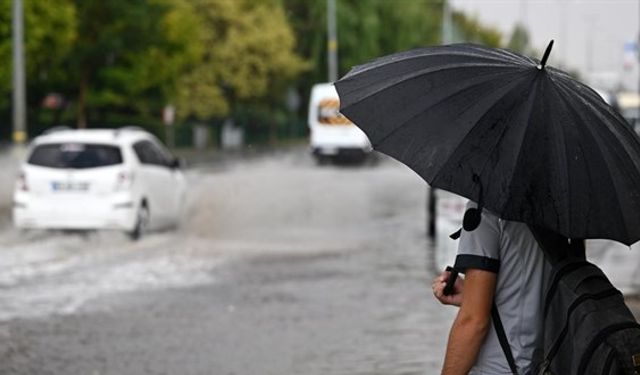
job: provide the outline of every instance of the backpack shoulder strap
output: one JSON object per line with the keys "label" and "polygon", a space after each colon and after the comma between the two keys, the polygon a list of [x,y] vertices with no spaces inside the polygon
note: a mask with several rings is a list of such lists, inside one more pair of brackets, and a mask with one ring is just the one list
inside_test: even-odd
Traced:
{"label": "backpack shoulder strap", "polygon": [[491,313],[492,319],[500,345],[504,353],[509,366],[511,371],[514,375],[518,375],[517,369],[511,348],[504,330],[498,310],[496,305],[494,301]]}

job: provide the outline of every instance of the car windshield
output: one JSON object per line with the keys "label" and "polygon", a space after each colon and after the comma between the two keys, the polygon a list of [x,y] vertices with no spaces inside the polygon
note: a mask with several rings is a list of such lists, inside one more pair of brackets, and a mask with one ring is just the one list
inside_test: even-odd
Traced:
{"label": "car windshield", "polygon": [[122,164],[122,155],[119,147],[110,145],[75,143],[50,143],[36,146],[30,156],[27,162],[28,164],[52,168],[64,168],[81,169],[101,167]]}

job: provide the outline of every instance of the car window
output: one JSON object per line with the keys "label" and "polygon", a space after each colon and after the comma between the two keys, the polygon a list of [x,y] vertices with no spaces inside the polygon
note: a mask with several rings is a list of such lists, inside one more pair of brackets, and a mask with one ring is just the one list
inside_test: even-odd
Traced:
{"label": "car window", "polygon": [[135,152],[140,162],[144,164],[150,165],[167,166],[167,162],[162,154],[154,144],[149,141],[146,140],[137,142],[133,146],[134,152]]}
{"label": "car window", "polygon": [[151,143],[151,148],[156,155],[157,158],[161,161],[162,165],[168,166],[168,168],[171,164],[171,158],[172,160],[171,154],[160,145],[156,143],[152,142]]}
{"label": "car window", "polygon": [[118,146],[98,144],[76,143],[51,143],[36,146],[31,153],[27,161],[28,164],[52,168],[64,168],[81,169],[102,167],[120,164],[123,162],[121,151]]}

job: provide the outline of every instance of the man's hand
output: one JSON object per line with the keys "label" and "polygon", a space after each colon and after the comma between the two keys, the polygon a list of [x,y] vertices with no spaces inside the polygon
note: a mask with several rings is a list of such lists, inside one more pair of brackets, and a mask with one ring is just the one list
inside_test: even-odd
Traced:
{"label": "man's hand", "polygon": [[448,271],[443,271],[440,275],[435,278],[432,283],[432,287],[433,293],[437,300],[446,305],[450,305],[459,306],[462,302],[463,293],[464,285],[464,280],[458,276],[454,284],[453,292],[451,295],[445,296],[443,292],[447,282],[452,273]]}

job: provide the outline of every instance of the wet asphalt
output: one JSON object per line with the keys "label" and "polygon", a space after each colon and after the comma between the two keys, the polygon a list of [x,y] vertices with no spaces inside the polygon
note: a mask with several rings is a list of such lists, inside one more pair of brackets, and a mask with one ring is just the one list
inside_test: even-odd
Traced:
{"label": "wet asphalt", "polygon": [[425,234],[426,222],[425,206],[426,184],[410,170],[388,158],[367,164],[316,166],[304,147],[247,159],[199,163],[189,170],[190,200],[184,223],[177,232],[151,233],[135,244],[120,234],[108,233],[72,234],[19,232],[6,225],[0,232],[0,374],[212,374],[217,375],[314,374],[434,374],[439,372],[448,330],[456,310],[438,305],[430,295],[430,281],[433,276],[433,249]]}

